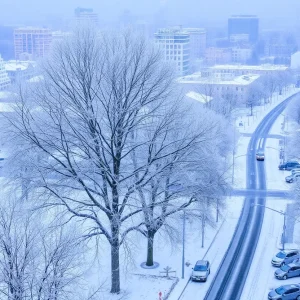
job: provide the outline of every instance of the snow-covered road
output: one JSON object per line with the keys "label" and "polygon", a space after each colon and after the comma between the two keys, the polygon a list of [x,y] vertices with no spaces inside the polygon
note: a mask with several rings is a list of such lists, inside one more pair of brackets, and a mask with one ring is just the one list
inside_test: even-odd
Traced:
{"label": "snow-covered road", "polygon": [[[281,281],[275,278],[274,275],[276,268],[271,265],[271,260],[275,253],[279,252],[280,243],[283,227],[283,216],[273,211],[266,209],[262,229],[257,247],[241,298],[241,300],[246,300],[267,299],[268,292],[272,289],[284,284],[299,283],[299,278],[292,278],[285,281]],[[279,139],[267,139],[265,154],[266,158],[265,162],[267,185],[267,189],[286,190],[292,185],[285,183],[285,177],[291,173],[287,171],[278,171],[279,157]],[[266,206],[279,211],[285,211],[287,203],[291,203],[291,200],[276,198],[277,199],[267,198]],[[282,116],[275,123],[270,133],[271,134],[280,134],[281,130]]]}

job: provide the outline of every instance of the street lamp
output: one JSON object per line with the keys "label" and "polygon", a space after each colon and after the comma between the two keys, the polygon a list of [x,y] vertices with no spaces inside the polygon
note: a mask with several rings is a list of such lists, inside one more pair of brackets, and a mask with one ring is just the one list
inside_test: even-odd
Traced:
{"label": "street lamp", "polygon": [[185,216],[186,218],[185,214],[185,210],[183,210],[183,225],[182,242],[182,279],[184,279],[184,269],[185,253]]}
{"label": "street lamp", "polygon": [[282,244],[282,250],[285,250],[285,246],[286,232],[286,216],[287,216],[286,212],[276,210],[276,209],[271,208],[264,205],[258,204],[252,204],[252,206],[258,206],[263,207],[270,210],[278,213],[284,216],[284,220],[283,229],[281,240]]}

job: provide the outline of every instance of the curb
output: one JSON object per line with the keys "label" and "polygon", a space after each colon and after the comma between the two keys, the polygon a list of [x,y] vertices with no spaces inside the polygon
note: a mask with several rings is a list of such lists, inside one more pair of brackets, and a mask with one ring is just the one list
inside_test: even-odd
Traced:
{"label": "curb", "polygon": [[[215,235],[210,244],[210,246],[209,246],[204,254],[203,258],[201,259],[204,259],[210,249],[215,241],[226,219],[227,213],[223,220]],[[186,288],[190,281],[190,278],[189,278],[182,291],[177,299],[179,300],[182,296]]]}

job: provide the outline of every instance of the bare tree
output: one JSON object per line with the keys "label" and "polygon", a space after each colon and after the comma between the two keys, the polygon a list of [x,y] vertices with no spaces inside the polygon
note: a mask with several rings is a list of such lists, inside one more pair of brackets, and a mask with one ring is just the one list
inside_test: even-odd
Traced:
{"label": "bare tree", "polygon": [[249,88],[246,100],[246,106],[250,108],[250,116],[254,115],[253,114],[253,107],[261,104],[261,101],[264,97],[264,92],[263,87],[261,84],[257,84],[253,83]]}
{"label": "bare tree", "polygon": [[42,218],[30,211],[28,206],[6,195],[10,201],[2,200],[0,214],[0,246],[1,250],[0,259],[0,292],[2,296],[9,300],[21,300],[25,299],[40,300],[48,299],[54,300],[74,298],[75,294],[72,295],[72,286],[80,281],[78,279],[82,271],[83,258],[82,253],[78,244],[78,236],[76,236],[74,226],[71,231],[64,227],[49,227],[44,223]]}
{"label": "bare tree", "polygon": [[[174,84],[173,70],[163,62],[159,50],[144,39],[129,32],[115,33],[99,33],[83,27],[62,43],[56,46],[51,57],[44,66],[43,71],[44,80],[26,88],[21,87],[16,117],[9,120],[15,133],[14,142],[24,146],[16,149],[15,158],[28,157],[29,150],[37,156],[26,162],[30,175],[31,188],[38,188],[44,191],[41,196],[45,207],[59,206],[65,209],[71,216],[83,222],[87,238],[98,236],[104,237],[109,243],[111,248],[111,293],[120,293],[120,247],[130,232],[138,230],[142,208],[136,197],[136,191],[150,182],[159,174],[164,173],[169,167],[168,163],[160,166],[160,162],[174,155],[174,144],[177,144],[181,151],[187,147],[185,143],[180,144],[180,138],[171,141],[166,130],[169,121],[167,112],[172,111],[181,116],[176,122],[179,127],[186,116],[179,114],[176,101],[178,97]],[[132,163],[132,154],[136,156],[136,164]]]}
{"label": "bare tree", "polygon": [[[224,150],[222,141],[228,143],[228,132],[222,129],[227,127],[221,125],[226,123],[221,116],[216,116],[214,112],[210,111],[204,107],[197,109],[193,106],[194,116],[189,112],[190,125],[179,128],[173,125],[168,130],[171,140],[175,141],[173,155],[161,160],[156,167],[158,171],[165,165],[164,172],[157,172],[150,182],[142,187],[138,187],[138,194],[143,210],[144,218],[139,225],[139,230],[147,239],[147,256],[146,265],[151,267],[154,263],[154,241],[156,233],[166,226],[169,226],[168,222],[169,218],[181,211],[186,209],[195,202],[202,201],[202,195],[210,195],[210,202],[223,194],[227,187],[225,175],[221,170],[226,170],[224,158],[229,151]],[[196,127],[196,118],[201,115],[202,118]],[[214,164],[209,163],[213,156]],[[192,131],[196,132],[191,135]]]}

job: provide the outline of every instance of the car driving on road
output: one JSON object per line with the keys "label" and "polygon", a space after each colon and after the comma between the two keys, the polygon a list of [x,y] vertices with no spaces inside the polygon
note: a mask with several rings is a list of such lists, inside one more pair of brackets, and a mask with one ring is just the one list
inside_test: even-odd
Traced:
{"label": "car driving on road", "polygon": [[194,267],[192,272],[191,279],[193,281],[206,281],[208,276],[210,273],[210,264],[208,261],[204,260],[201,260],[197,261]]}
{"label": "car driving on road", "polygon": [[297,250],[292,250],[288,251],[281,251],[276,254],[273,258],[271,262],[273,266],[277,266],[278,267],[291,263],[300,258],[299,251]]}
{"label": "car driving on road", "polygon": [[292,284],[288,285],[283,285],[275,289],[270,291],[268,295],[268,299],[271,300],[296,300],[294,299],[300,300],[300,285],[298,284]]}
{"label": "car driving on road", "polygon": [[297,172],[292,175],[287,176],[285,179],[285,180],[287,183],[291,183],[299,179],[300,175],[300,172]]}
{"label": "car driving on road", "polygon": [[265,157],[264,152],[262,151],[258,151],[256,154],[256,160],[259,161],[264,161]]}
{"label": "car driving on road", "polygon": [[292,263],[290,264],[284,265],[275,271],[274,275],[277,279],[281,279],[286,280],[287,278],[296,277],[300,276],[300,265],[296,263]]}

